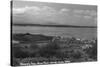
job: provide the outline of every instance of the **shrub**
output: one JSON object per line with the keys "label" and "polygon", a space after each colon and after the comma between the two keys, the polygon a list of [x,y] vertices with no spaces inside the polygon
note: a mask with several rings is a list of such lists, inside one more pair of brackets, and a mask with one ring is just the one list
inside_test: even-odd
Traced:
{"label": "shrub", "polygon": [[13,50],[13,56],[16,58],[25,58],[29,56],[27,52],[22,51],[20,47],[15,47]]}
{"label": "shrub", "polygon": [[50,43],[44,47],[41,48],[39,52],[41,56],[47,57],[51,57],[56,55],[58,53],[57,50],[60,50],[59,44],[58,46],[56,43]]}
{"label": "shrub", "polygon": [[93,44],[93,47],[89,48],[88,47],[85,51],[89,56],[91,59],[97,60],[97,44]]}

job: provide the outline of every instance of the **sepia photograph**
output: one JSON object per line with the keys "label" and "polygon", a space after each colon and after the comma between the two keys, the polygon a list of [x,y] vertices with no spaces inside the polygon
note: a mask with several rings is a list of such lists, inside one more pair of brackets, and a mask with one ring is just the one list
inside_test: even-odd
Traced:
{"label": "sepia photograph", "polygon": [[61,3],[48,2],[34,1],[21,1],[13,0],[10,2],[11,6],[11,66],[31,66],[38,65],[57,64],[62,64],[89,62],[97,62],[98,57],[97,56],[97,14],[97,5],[85,5],[79,4]]}

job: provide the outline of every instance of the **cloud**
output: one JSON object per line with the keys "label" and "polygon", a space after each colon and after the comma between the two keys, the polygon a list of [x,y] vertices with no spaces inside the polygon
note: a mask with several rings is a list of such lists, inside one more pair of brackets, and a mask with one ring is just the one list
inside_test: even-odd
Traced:
{"label": "cloud", "polygon": [[63,14],[68,15],[68,12],[71,10],[67,8],[63,8],[59,10],[59,14]]}
{"label": "cloud", "polygon": [[13,14],[15,15],[16,14],[20,14],[25,12],[25,8],[13,8]]}
{"label": "cloud", "polygon": [[73,10],[74,13],[80,14],[84,13],[84,10]]}
{"label": "cloud", "polygon": [[62,8],[59,10],[54,9],[53,7],[45,6],[39,6],[41,7],[37,6],[32,6],[30,7],[26,6],[22,8],[13,8],[13,14],[16,15],[23,13],[29,14],[30,15],[34,15],[47,16],[56,16],[60,14],[61,15],[62,14],[67,15],[70,10],[71,9],[66,8]]}
{"label": "cloud", "polygon": [[97,12],[93,10],[93,11],[90,12],[91,16],[97,16]]}
{"label": "cloud", "polygon": [[[31,7],[26,6],[22,8],[13,8],[13,13],[14,15],[21,14],[21,13],[29,13],[30,12],[36,14],[36,12],[40,10],[41,9],[35,6]],[[34,13],[35,12],[35,13]]]}
{"label": "cloud", "polygon": [[63,12],[67,12],[71,10],[70,9],[64,8],[63,8],[59,11]]}
{"label": "cloud", "polygon": [[22,13],[26,13],[32,15],[37,15],[38,14],[43,15],[50,16],[57,13],[58,12],[54,9],[50,7],[46,6],[38,7],[39,6],[34,6],[30,7],[26,6],[27,7],[19,8],[13,8],[13,13],[14,15]]}
{"label": "cloud", "polygon": [[77,25],[94,25],[95,22],[96,24],[96,20],[95,18],[97,14],[96,11],[92,10],[86,10],[72,9],[74,10],[66,8],[62,8],[59,10],[56,9],[56,8],[48,6],[34,6],[28,7],[30,6],[26,6],[22,8],[13,8],[14,22],[15,20],[19,22],[23,22],[28,23],[26,22],[30,23],[28,22],[32,23],[47,24],[67,24],[72,25],[70,24]]}
{"label": "cloud", "polygon": [[97,16],[97,12],[94,10],[82,10],[76,9],[72,11],[74,12],[72,13],[84,15]]}
{"label": "cloud", "polygon": [[97,18],[94,18],[94,22],[97,26]]}
{"label": "cloud", "polygon": [[95,19],[97,16],[97,12],[94,10],[83,10],[75,9],[74,11],[73,9],[73,14],[74,16],[79,18],[83,18],[84,20],[91,21],[91,23],[96,23],[96,19]]}
{"label": "cloud", "polygon": [[87,15],[83,16],[85,19],[92,19],[92,17]]}
{"label": "cloud", "polygon": [[[18,21],[18,22],[22,21],[26,22],[27,21],[32,22],[36,22],[41,23],[39,22],[44,23],[49,23],[52,22],[52,25],[53,23],[56,19],[57,15],[58,16],[59,13],[60,12],[55,9],[51,7],[47,6],[39,6],[41,7],[37,6],[30,6],[32,7],[25,6],[27,7],[19,8],[13,8],[14,21]],[[20,15],[19,16],[19,14],[20,14]],[[19,19],[20,19],[20,20],[19,21]],[[22,20],[23,19],[25,20]],[[41,21],[40,22],[40,20],[41,20]],[[49,21],[50,21],[51,22],[49,22]]]}

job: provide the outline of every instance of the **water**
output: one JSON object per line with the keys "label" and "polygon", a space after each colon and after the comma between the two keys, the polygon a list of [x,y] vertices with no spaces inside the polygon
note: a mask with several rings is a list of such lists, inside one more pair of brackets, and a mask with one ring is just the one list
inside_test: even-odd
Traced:
{"label": "water", "polygon": [[64,36],[64,37],[68,36],[75,37],[83,39],[92,39],[97,37],[97,28],[70,28],[64,27],[66,28],[62,27],[43,27],[29,26],[24,27],[26,26],[13,26],[13,31],[11,32],[16,33],[25,33],[38,34],[42,34],[52,36],[56,35],[59,36]]}

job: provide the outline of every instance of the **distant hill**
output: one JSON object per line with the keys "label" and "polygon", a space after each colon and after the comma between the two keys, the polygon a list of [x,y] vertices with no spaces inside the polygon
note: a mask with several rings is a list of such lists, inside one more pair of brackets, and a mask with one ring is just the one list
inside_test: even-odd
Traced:
{"label": "distant hill", "polygon": [[33,26],[46,27],[67,27],[80,28],[97,28],[97,26],[81,26],[69,25],[53,25],[41,24],[12,24],[15,26]]}

